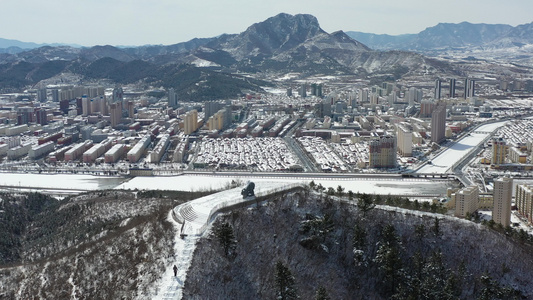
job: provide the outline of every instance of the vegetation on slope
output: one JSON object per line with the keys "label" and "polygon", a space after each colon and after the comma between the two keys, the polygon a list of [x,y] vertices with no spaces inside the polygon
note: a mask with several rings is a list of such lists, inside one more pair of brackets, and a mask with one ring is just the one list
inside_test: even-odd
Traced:
{"label": "vegetation on slope", "polygon": [[[213,229],[227,223],[233,230],[236,242],[233,255],[227,257],[217,238],[210,237],[199,241],[185,284],[184,299],[234,298],[239,299],[273,299],[280,296],[282,290],[295,291],[301,299],[312,299],[318,295],[333,299],[523,299],[533,296],[533,256],[531,246],[481,225],[438,214],[381,206],[368,209],[365,215],[357,205],[357,196],[351,201],[335,201],[328,195],[303,190],[278,197],[255,208],[237,210],[219,218]],[[280,280],[280,274],[287,274],[285,280]],[[294,285],[290,281],[290,276],[294,276]],[[280,282],[286,282],[281,290]],[[288,268],[283,273],[282,266]]]}
{"label": "vegetation on slope", "polygon": [[261,86],[270,86],[270,83],[246,77],[185,64],[180,65],[176,64],[161,66],[140,60],[134,60],[125,62],[109,57],[105,57],[91,62],[81,59],[74,61],[59,60],[40,63],[20,62],[0,65],[0,90],[8,91],[17,90],[33,85],[44,79],[50,78],[63,72],[72,72],[91,79],[108,79],[118,84],[126,84],[142,82],[156,86],[162,86],[166,88],[174,88],[182,100],[193,101],[199,101],[234,98],[251,91],[258,92],[262,91]]}
{"label": "vegetation on slope", "polygon": [[172,208],[188,200],[204,196],[208,192],[140,192],[136,195],[130,192],[110,190],[84,194],[60,201],[38,193],[26,194],[1,194],[0,215],[0,282],[0,299],[68,299],[73,297],[87,299],[147,299],[153,293],[154,285],[174,256],[174,240],[177,230],[168,220],[169,212]]}
{"label": "vegetation on slope", "polygon": [[248,91],[253,91],[257,92],[262,91],[259,85],[270,85],[269,83],[226,73],[213,71],[205,68],[200,68],[189,65],[182,65],[178,66],[172,65],[161,68],[161,75],[158,79],[165,88],[175,88],[180,98],[185,101],[204,101],[216,99],[234,98],[239,96]]}

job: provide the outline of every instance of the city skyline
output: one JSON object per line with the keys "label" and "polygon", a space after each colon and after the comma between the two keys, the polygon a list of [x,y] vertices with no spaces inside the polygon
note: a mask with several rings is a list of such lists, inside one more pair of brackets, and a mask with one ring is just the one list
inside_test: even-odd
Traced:
{"label": "city skyline", "polygon": [[44,43],[65,43],[85,46],[104,45],[129,45],[133,46],[162,44],[169,45],[187,41],[194,38],[203,38],[214,37],[225,33],[232,34],[243,32],[251,25],[265,20],[282,12],[292,14],[311,14],[315,16],[324,30],[330,32],[341,30],[394,35],[416,33],[440,23],[458,23],[462,22],[518,25],[533,22],[529,12],[533,7],[533,2],[514,0],[503,3],[495,0],[476,0],[467,2],[455,0],[448,1],[445,5],[429,4],[420,0],[409,0],[401,2],[386,0],[371,4],[360,1],[347,2],[336,0],[325,6],[323,1],[300,1],[282,2],[277,0],[268,2],[250,1],[234,1],[230,4],[211,0],[183,3],[167,0],[154,2],[117,0],[107,1],[74,2],[61,0],[38,1],[34,0],[7,1],[3,5],[3,16],[0,20],[0,38],[20,40],[25,42]]}

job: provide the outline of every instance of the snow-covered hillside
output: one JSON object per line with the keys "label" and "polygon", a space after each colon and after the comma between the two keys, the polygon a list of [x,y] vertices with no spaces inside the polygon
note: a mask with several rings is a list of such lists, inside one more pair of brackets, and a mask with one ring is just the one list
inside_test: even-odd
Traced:
{"label": "snow-covered hillside", "polygon": [[[437,214],[418,212],[385,206],[375,208],[364,215],[355,205],[339,201],[320,195],[303,191],[290,193],[257,207],[234,210],[218,220],[214,229],[228,223],[234,233],[235,249],[231,255],[225,255],[219,238],[215,235],[199,240],[184,288],[184,299],[275,299],[279,294],[282,283],[284,290],[294,291],[302,299],[315,299],[319,287],[323,287],[331,299],[390,299],[394,294],[399,299],[409,299],[409,296],[419,295],[420,299],[477,299],[483,293],[490,299],[496,299],[497,293],[511,299],[520,293],[529,300],[533,295],[533,264],[532,247],[519,242],[479,224]],[[290,275],[280,276],[279,264],[285,267]]]}
{"label": "snow-covered hillside", "polygon": [[137,194],[119,191],[101,191],[81,195],[59,202],[43,197],[29,197],[24,194],[17,195],[1,194],[3,209],[0,213],[0,246],[2,262],[0,266],[0,299],[149,299],[154,293],[155,284],[163,275],[167,265],[173,262],[174,252],[174,236],[179,232],[167,218],[171,209],[187,200],[205,195],[200,193],[141,192]]}

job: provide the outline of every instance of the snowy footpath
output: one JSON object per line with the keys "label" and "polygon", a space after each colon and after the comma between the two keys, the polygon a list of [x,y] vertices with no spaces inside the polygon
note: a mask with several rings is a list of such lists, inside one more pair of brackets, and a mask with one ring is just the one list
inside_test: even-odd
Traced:
{"label": "snowy footpath", "polygon": [[[182,290],[197,242],[203,235],[207,233],[216,213],[222,208],[241,203],[245,201],[240,194],[243,187],[239,187],[196,199],[176,207],[169,213],[168,220],[173,223],[178,233],[175,238],[174,249],[176,255],[173,259],[170,259],[164,274],[152,299],[182,299]],[[289,189],[303,184],[286,183],[278,182],[262,182],[256,183],[255,190],[255,195],[259,197],[267,195],[275,192]],[[174,276],[173,265],[177,266],[177,276]]]}

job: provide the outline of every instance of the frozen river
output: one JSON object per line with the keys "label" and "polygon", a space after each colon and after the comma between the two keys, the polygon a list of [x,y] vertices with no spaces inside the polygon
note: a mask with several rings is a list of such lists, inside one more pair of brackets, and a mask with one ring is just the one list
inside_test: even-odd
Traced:
{"label": "frozen river", "polygon": [[[38,190],[68,189],[81,191],[111,189],[168,190],[196,191],[221,189],[229,186],[233,180],[244,183],[250,179],[255,182],[275,182],[296,183],[300,182],[309,183],[311,179],[274,177],[252,178],[246,175],[229,177],[215,174],[209,175],[187,175],[160,177],[136,177],[132,179],[127,178],[69,174],[59,174],[53,175],[41,174],[0,173],[0,186],[31,188]],[[392,178],[373,178],[369,179],[363,178],[322,178],[314,178],[315,184],[322,184],[325,188],[342,186],[346,191],[350,190],[354,192],[401,195],[445,195],[447,187],[451,186],[452,182],[443,180],[437,181],[422,179]]]}
{"label": "frozen river", "polygon": [[474,150],[478,146],[487,138],[491,136],[496,130],[504,125],[508,121],[504,121],[483,125],[474,130],[471,134],[454,143],[447,149],[431,160],[432,164],[426,164],[416,172],[419,173],[436,173],[440,174],[449,172],[451,167],[458,162],[464,157],[468,155],[470,151]]}
{"label": "frozen river", "polygon": [[40,174],[18,173],[0,173],[0,186],[18,187],[25,188],[31,187],[38,189],[67,189],[84,191],[82,190],[95,190],[112,189],[126,180],[126,178],[116,177],[108,177],[87,175],[67,174]]}

